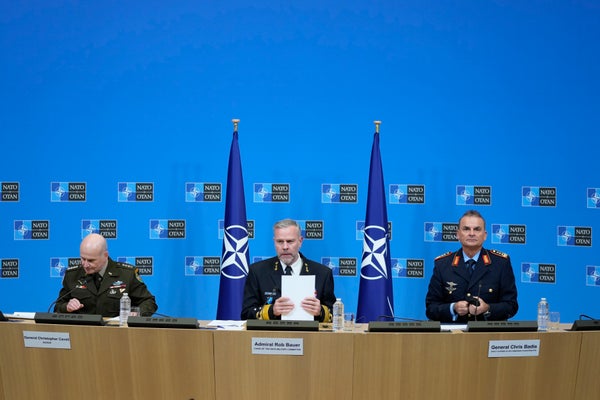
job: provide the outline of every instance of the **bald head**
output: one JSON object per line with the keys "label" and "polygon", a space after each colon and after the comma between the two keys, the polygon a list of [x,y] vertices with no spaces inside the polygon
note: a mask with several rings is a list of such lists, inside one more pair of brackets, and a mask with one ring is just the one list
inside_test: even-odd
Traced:
{"label": "bald head", "polygon": [[108,263],[108,252],[106,239],[101,235],[93,233],[85,237],[82,241],[80,247],[80,253],[81,263],[87,274],[92,274],[100,271]]}

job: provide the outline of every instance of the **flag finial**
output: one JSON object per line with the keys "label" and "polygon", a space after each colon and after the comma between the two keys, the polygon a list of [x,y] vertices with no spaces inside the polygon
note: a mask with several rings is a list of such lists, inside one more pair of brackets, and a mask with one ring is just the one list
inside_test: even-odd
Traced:
{"label": "flag finial", "polygon": [[240,121],[240,119],[232,119],[232,122],[234,126],[234,131],[237,131],[238,129],[238,124]]}
{"label": "flag finial", "polygon": [[379,127],[381,123],[382,122],[378,120],[374,120],[376,121],[373,121],[375,125],[375,129],[376,133],[379,133]]}

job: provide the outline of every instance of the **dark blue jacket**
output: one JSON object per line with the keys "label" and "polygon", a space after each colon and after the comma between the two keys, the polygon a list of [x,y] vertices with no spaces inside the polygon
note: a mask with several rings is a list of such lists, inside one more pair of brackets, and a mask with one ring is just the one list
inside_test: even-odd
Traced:
{"label": "dark blue jacket", "polygon": [[[509,256],[504,253],[494,250],[487,250],[482,248],[474,272],[470,275],[465,265],[461,248],[455,252],[448,252],[436,258],[433,272],[426,297],[426,314],[429,319],[444,322],[453,322],[449,304],[463,300],[471,296],[480,296],[490,307],[489,314],[476,316],[478,320],[507,320],[516,314],[518,309],[517,294],[515,278]],[[466,316],[458,316],[456,322],[464,322],[475,319],[474,316],[464,315]]]}
{"label": "dark blue jacket", "polygon": [[[281,277],[283,273],[280,261],[276,256],[250,265],[244,288],[244,296],[241,315],[241,319],[281,319],[273,314],[272,306],[277,298],[281,297]],[[303,263],[300,275],[315,275],[316,297],[320,300],[322,309],[319,317],[315,317],[315,320],[330,322],[332,306],[335,301],[333,274],[331,269],[321,264],[307,259],[300,253]]]}

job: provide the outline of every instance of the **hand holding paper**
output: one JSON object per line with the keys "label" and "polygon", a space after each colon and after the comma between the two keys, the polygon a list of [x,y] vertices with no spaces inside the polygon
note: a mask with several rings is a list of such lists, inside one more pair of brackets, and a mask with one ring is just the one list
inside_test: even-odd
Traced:
{"label": "hand holding paper", "polygon": [[282,320],[305,320],[310,321],[314,320],[314,316],[302,308],[301,305],[302,301],[307,297],[314,297],[315,285],[315,275],[283,276],[282,277],[282,297],[287,297],[294,303],[295,307],[288,313],[281,316]]}

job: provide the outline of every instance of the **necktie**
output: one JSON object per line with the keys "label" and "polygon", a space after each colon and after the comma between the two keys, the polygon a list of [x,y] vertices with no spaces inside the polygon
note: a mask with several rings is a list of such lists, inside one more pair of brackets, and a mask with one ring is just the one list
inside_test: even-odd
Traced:
{"label": "necktie", "polygon": [[99,289],[101,282],[102,278],[99,273],[95,273],[94,276],[94,283],[96,287],[96,289]]}
{"label": "necktie", "polygon": [[291,266],[287,265],[289,266],[286,266],[285,271],[285,275],[292,275],[292,270]]}
{"label": "necktie", "polygon": [[475,267],[476,261],[472,259],[469,259],[466,263],[469,274],[472,275],[473,272]]}

